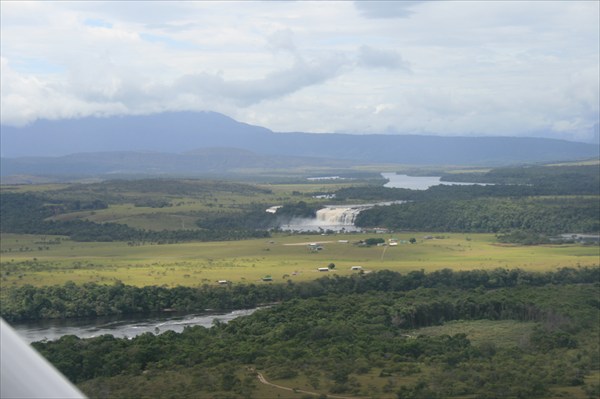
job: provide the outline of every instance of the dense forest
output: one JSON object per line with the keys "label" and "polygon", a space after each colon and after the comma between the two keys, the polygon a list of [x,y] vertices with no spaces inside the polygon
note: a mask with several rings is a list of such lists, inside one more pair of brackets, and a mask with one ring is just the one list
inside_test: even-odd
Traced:
{"label": "dense forest", "polygon": [[[284,293],[285,299],[279,304],[225,324],[217,322],[212,328],[192,327],[181,333],[144,334],[131,339],[118,339],[108,335],[88,339],[66,336],[54,342],[34,343],[36,348],[91,397],[144,397],[151,391],[153,397],[184,397],[239,398],[266,397],[256,377],[258,373],[281,384],[322,394],[355,395],[366,397],[429,398],[472,396],[480,398],[524,398],[547,397],[550,391],[576,389],[592,398],[598,395],[599,385],[585,376],[600,370],[599,331],[599,269],[560,269],[552,273],[531,273],[518,270],[455,272],[444,270],[429,274],[414,272],[404,275],[388,272],[342,278],[325,278],[311,283],[287,285],[278,295],[266,296],[259,291],[283,289],[250,287],[244,294],[231,287],[221,290],[230,299],[229,304],[253,291],[263,299],[272,300]],[[515,340],[492,338],[475,340],[463,333],[445,334],[443,328],[455,320],[467,322],[481,321],[491,334],[501,322],[521,332]],[[441,334],[427,334],[421,328],[439,325]],[[105,288],[115,293],[131,288],[118,286]],[[38,293],[53,301],[52,290]]]}
{"label": "dense forest", "polygon": [[496,168],[483,172],[443,174],[442,181],[465,182],[475,182],[508,185],[527,185],[535,187],[541,195],[544,191],[549,193],[569,195],[590,194],[598,194],[600,189],[600,165],[585,165],[529,166]]}
{"label": "dense forest", "polygon": [[359,227],[376,226],[398,230],[472,232],[508,232],[516,230],[553,235],[570,232],[595,233],[600,232],[600,214],[597,198],[552,198],[539,197],[517,199],[503,198],[482,198],[474,200],[442,200],[420,201],[403,204],[377,207],[361,212],[354,223]]}
{"label": "dense forest", "polygon": [[285,284],[261,285],[249,284],[225,286],[204,285],[200,287],[183,287],[169,288],[157,286],[133,287],[117,282],[113,285],[89,283],[78,285],[69,282],[62,286],[50,286],[36,287],[30,286],[16,287],[6,291],[2,298],[1,316],[9,321],[49,318],[84,317],[155,312],[167,310],[185,312],[209,309],[227,310],[255,307],[259,305],[297,298],[321,297],[333,293],[340,295],[362,293],[369,291],[400,291],[441,287],[461,289],[516,287],[520,285],[537,286],[565,283],[573,284],[600,281],[600,268],[564,268],[552,273],[536,273],[518,269],[511,270],[503,269],[468,271],[454,271],[446,269],[429,273],[415,271],[404,275],[386,271],[349,277],[321,278],[310,282],[296,283],[289,281]]}

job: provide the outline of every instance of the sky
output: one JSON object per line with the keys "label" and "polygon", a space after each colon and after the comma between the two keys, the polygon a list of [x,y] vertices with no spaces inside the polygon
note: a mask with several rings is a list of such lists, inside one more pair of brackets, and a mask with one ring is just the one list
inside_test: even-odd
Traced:
{"label": "sky", "polygon": [[54,1],[32,2],[4,0],[0,2],[1,88],[1,123],[18,127],[38,120],[153,113],[184,110],[220,112],[242,122],[263,126],[278,132],[422,134],[465,136],[538,136],[590,142],[599,126],[600,1],[585,1],[333,1],[191,1],[179,2],[143,1]]}

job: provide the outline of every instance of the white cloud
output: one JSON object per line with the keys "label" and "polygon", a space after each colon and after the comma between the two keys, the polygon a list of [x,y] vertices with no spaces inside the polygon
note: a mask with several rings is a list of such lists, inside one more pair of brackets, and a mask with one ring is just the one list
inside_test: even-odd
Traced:
{"label": "white cloud", "polygon": [[353,3],[362,15],[368,18],[406,18],[410,16],[414,13],[414,9],[420,4],[426,1],[411,1],[407,0],[399,1],[364,1],[358,0]]}
{"label": "white cloud", "polygon": [[2,123],[21,124],[40,118],[62,118],[101,114],[146,113],[168,110],[215,110],[247,122],[260,124],[277,131],[374,133],[378,132],[507,135],[533,134],[582,140],[590,139],[599,117],[599,3],[586,1],[486,2],[282,2],[39,2],[1,2]]}
{"label": "white cloud", "polygon": [[23,76],[12,70],[7,60],[2,58],[1,66],[2,68],[1,79],[2,95],[0,99],[0,107],[2,111],[2,119],[12,125],[21,126],[40,118],[47,119],[76,118],[91,115],[111,115],[124,113],[128,111],[127,107],[120,103],[98,101],[81,98],[67,90],[61,81],[56,79],[50,79],[41,80],[33,76]]}
{"label": "white cloud", "polygon": [[305,87],[320,84],[336,76],[346,63],[344,56],[333,56],[318,60],[308,61],[298,58],[292,67],[268,73],[263,78],[251,80],[235,80],[227,81],[220,76],[203,73],[201,74],[183,76],[175,85],[175,90],[215,99],[224,99],[244,106],[253,104],[270,99],[276,99],[299,90]]}
{"label": "white cloud", "polygon": [[285,51],[293,53],[296,53],[296,46],[293,37],[294,35],[291,29],[281,29],[274,32],[267,37],[268,47],[276,53],[281,51]]}
{"label": "white cloud", "polygon": [[378,49],[370,46],[362,45],[359,50],[358,59],[359,64],[368,67],[376,68],[399,69],[410,71],[409,63],[403,59],[401,55],[396,51],[392,50],[391,51]]}

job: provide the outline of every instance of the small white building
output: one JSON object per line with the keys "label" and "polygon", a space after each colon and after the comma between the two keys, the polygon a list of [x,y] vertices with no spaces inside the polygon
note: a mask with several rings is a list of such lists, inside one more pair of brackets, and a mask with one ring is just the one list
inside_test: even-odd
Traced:
{"label": "small white building", "polygon": [[328,272],[329,270],[329,268],[325,267],[322,267],[318,268],[318,271],[321,272]]}
{"label": "small white building", "polygon": [[359,271],[363,270],[363,267],[361,266],[356,265],[358,266],[352,266],[351,269],[353,271]]}

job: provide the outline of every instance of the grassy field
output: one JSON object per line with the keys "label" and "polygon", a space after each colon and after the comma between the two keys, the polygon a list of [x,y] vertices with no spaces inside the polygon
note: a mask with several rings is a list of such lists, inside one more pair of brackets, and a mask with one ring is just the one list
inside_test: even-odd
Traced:
{"label": "grassy field", "polygon": [[[221,242],[193,242],[176,244],[131,246],[126,243],[74,242],[64,238],[58,241],[51,237],[27,235],[2,234],[0,242],[0,268],[3,288],[31,284],[36,286],[60,284],[70,280],[79,283],[91,282],[110,283],[118,279],[129,285],[195,286],[205,284],[215,284],[219,280],[227,280],[236,283],[249,283],[260,282],[262,277],[270,275],[274,282],[305,281],[328,275],[348,275],[354,272],[350,268],[358,265],[367,271],[387,269],[402,272],[422,269],[428,271],[450,268],[456,270],[507,268],[520,268],[533,271],[555,270],[560,267],[597,266],[600,262],[600,250],[599,246],[567,245],[523,246],[499,245],[492,234],[451,234],[437,235],[432,239],[426,239],[428,233],[374,234],[317,235],[275,235],[271,238]],[[399,246],[362,247],[355,244],[368,237],[396,238]],[[318,267],[326,267],[333,262],[336,268],[328,272],[318,272]],[[319,243],[321,250],[312,250],[308,243]],[[402,243],[413,237],[417,239],[416,244]]]}
{"label": "grassy field", "polygon": [[472,345],[476,346],[487,343],[492,343],[497,347],[508,348],[518,346],[523,342],[528,342],[528,338],[536,324],[533,322],[521,322],[513,320],[460,320],[448,322],[442,325],[422,328],[414,331],[409,334],[414,335],[420,335],[433,336],[448,335],[452,336],[456,334],[462,333],[466,334]]}

